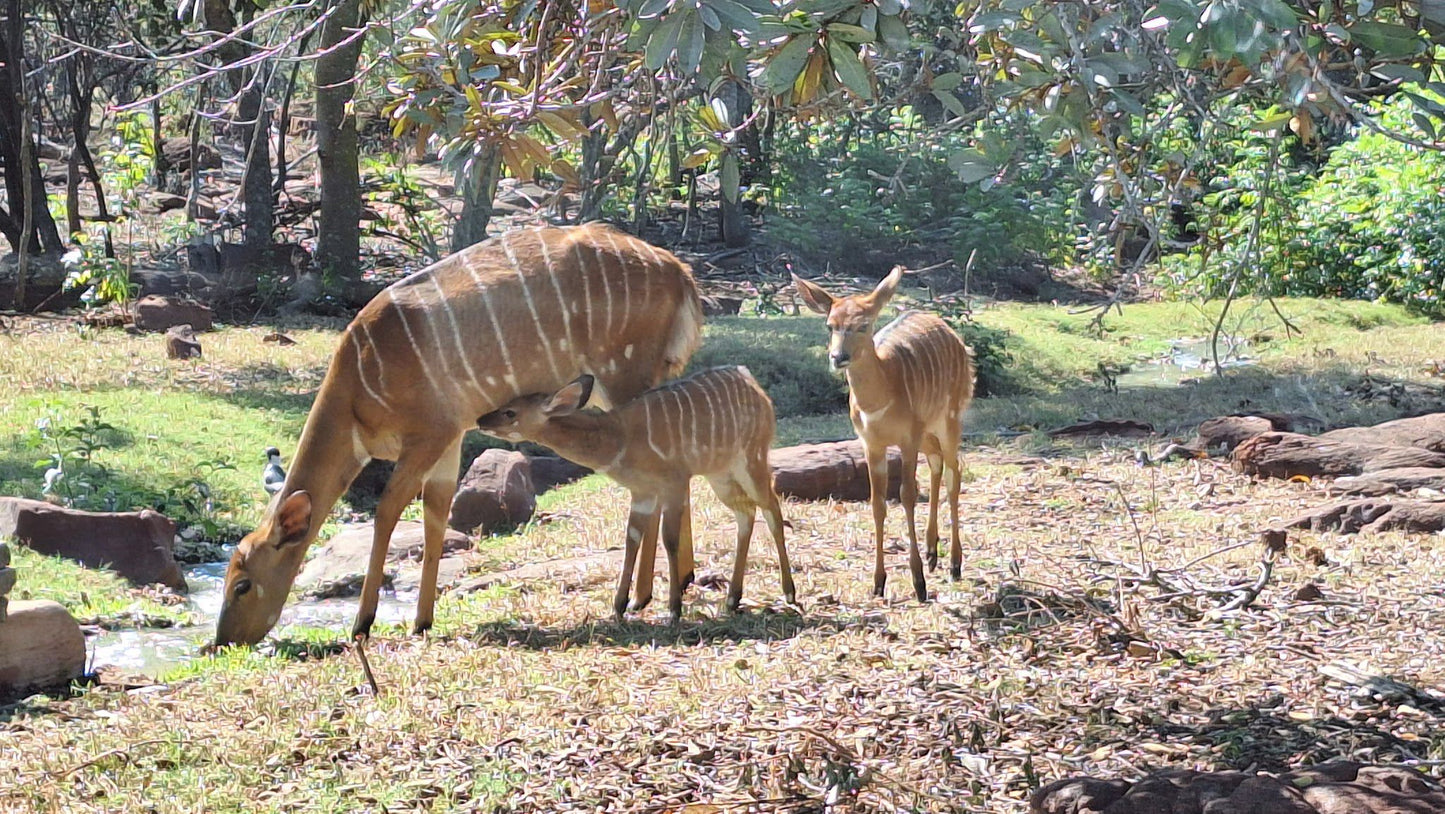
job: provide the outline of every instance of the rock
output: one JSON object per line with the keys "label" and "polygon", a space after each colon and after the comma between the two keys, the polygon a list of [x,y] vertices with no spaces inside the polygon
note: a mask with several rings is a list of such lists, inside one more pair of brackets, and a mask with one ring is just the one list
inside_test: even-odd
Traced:
{"label": "rock", "polygon": [[1277,425],[1268,418],[1259,416],[1227,416],[1208,419],[1201,423],[1194,440],[1189,446],[1202,450],[1209,450],[1222,447],[1226,451],[1231,451],[1244,441],[1267,432],[1276,431],[1287,431],[1286,428]]}
{"label": "rock", "polygon": [[[843,500],[868,500],[870,496],[869,476],[861,442],[856,440],[802,445],[771,450],[770,461],[774,473],[775,487],[779,494],[807,500],[825,500],[831,498]],[[901,480],[902,460],[895,448],[888,451],[889,497],[896,500]]]}
{"label": "rock", "polygon": [[16,573],[13,568],[9,568],[10,556],[9,549],[4,543],[0,543],[0,623],[5,621],[7,610],[7,596],[14,586],[16,581]]}
{"label": "rock", "polygon": [[262,343],[273,343],[282,346],[289,346],[297,344],[296,340],[287,335],[277,331],[273,331],[262,336]]}
{"label": "rock", "polygon": [[122,513],[94,513],[59,507],[41,501],[4,497],[0,499],[0,536],[13,537],[39,553],[66,557],[89,567],[110,569],[138,586],[159,583],[182,593],[188,591],[185,579],[171,552],[177,526],[173,521],[152,510]]}
{"label": "rock", "polygon": [[[324,593],[332,597],[358,594],[368,566],[373,538],[373,523],[346,524],[340,532],[327,541],[305,565],[295,581],[296,586],[309,596]],[[398,591],[415,590],[420,580],[422,550],[424,546],[424,526],[419,522],[403,521],[397,524],[392,536],[387,556],[388,570],[394,574],[390,584]],[[438,579],[438,586],[450,585],[460,579],[470,565],[470,558],[466,556],[472,547],[472,542],[465,534],[449,529],[445,535]]]}
{"label": "rock", "polygon": [[528,461],[534,490],[537,494],[541,494],[558,486],[573,482],[592,473],[592,470],[560,457],[540,455],[529,457]]}
{"label": "rock", "polygon": [[163,192],[152,192],[145,196],[146,207],[148,211],[158,214],[184,208],[187,200],[184,196]]}
{"label": "rock", "polygon": [[200,358],[202,354],[201,346],[195,335],[194,329],[188,324],[182,324],[167,329],[165,336],[167,358],[174,359]]}
{"label": "rock", "polygon": [[483,451],[473,462],[462,479],[451,506],[449,526],[459,531],[485,534],[522,525],[530,519],[535,509],[535,494],[528,459],[521,453],[497,449]]}
{"label": "rock", "polygon": [[1029,811],[1033,814],[1423,814],[1445,810],[1445,791],[1431,779],[1406,767],[1366,766],[1340,761],[1280,774],[1175,770],[1160,772],[1133,783],[1080,777],[1058,781],[1042,788],[1031,798]]}
{"label": "rock", "polygon": [[[183,137],[170,137],[162,140],[162,150],[165,161],[169,167],[183,173],[189,172],[191,162],[190,139]],[[196,162],[199,168],[203,170],[221,168],[221,154],[209,144],[197,143]]]}
{"label": "rock", "polygon": [[618,549],[592,555],[530,563],[513,569],[470,577],[457,583],[451,590],[460,594],[476,592],[502,584],[517,585],[525,589],[535,583],[545,583],[555,590],[565,593],[605,584],[614,584],[621,569],[624,551]]}
{"label": "rock", "polygon": [[166,297],[192,297],[203,299],[210,284],[204,276],[184,270],[154,269],[139,269],[132,273],[132,282],[138,286],[138,297],[143,298],[150,295]]}
{"label": "rock", "polygon": [[1299,475],[1308,477],[1353,475],[1380,470],[1404,467],[1445,467],[1445,454],[1414,447],[1350,443],[1292,433],[1268,432],[1246,440],[1235,449],[1232,457],[1234,469],[1245,474],[1263,477],[1288,478]]}
{"label": "rock", "polygon": [[1365,474],[1338,478],[1329,486],[1329,492],[1334,495],[1380,496],[1386,494],[1412,491],[1418,489],[1431,489],[1445,492],[1445,469],[1422,467],[1402,467],[1376,471]]}
{"label": "rock", "polygon": [[1416,447],[1445,454],[1445,413],[1433,413],[1416,417],[1394,420],[1367,427],[1350,427],[1323,433],[1319,438],[1349,443],[1393,446]]}
{"label": "rock", "polygon": [[744,299],[738,297],[715,295],[705,295],[700,298],[704,316],[734,316],[739,314]]}
{"label": "rock", "polygon": [[210,308],[202,304],[169,297],[152,295],[140,298],[133,307],[135,326],[146,331],[160,332],[179,325],[190,325],[194,331],[207,331],[213,327],[213,314]]}
{"label": "rock", "polygon": [[1077,437],[1100,435],[1107,435],[1119,437],[1142,437],[1154,434],[1153,426],[1145,422],[1127,419],[1104,419],[1081,422],[1049,431],[1048,435],[1054,438]]}
{"label": "rock", "polygon": [[1287,528],[1306,528],[1318,531],[1331,531],[1347,534],[1396,530],[1400,531],[1434,533],[1445,529],[1445,502],[1395,501],[1366,499],[1339,503],[1310,511],[1286,521],[1283,526]]}
{"label": "rock", "polygon": [[15,697],[32,690],[60,686],[83,676],[86,662],[85,638],[77,622],[63,606],[51,601],[29,601],[17,600],[10,604],[8,616],[0,626],[0,698]]}

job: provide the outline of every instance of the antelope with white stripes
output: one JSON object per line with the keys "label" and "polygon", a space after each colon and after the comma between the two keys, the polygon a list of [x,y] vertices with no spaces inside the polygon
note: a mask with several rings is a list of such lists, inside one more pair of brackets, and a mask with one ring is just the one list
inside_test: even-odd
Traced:
{"label": "antelope with white stripes", "polygon": [[738,538],[726,609],[736,612],[742,597],[746,562],[757,509],[761,507],[777,549],[783,593],[790,604],[797,601],[783,534],[784,523],[767,456],[776,431],[773,403],[745,367],[710,369],[652,390],[610,411],[582,410],[593,384],[592,376],[582,376],[556,393],[525,396],[476,421],[482,431],[512,440],[527,440],[549,447],[562,456],[606,474],[632,493],[622,571],[612,606],[620,621],[628,607],[628,590],[639,559],[637,610],[651,599],[652,576],[661,509],[662,540],[669,559],[669,611],[673,623],[681,618],[681,584],[678,558],[679,520],[686,516],[689,481],[694,474],[704,476],[720,500],[735,513]]}
{"label": "antelope with white stripes", "polygon": [[[431,626],[443,536],[458,477],[461,440],[476,418],[523,394],[559,388],[583,373],[594,375],[602,401],[624,402],[681,371],[699,343],[702,318],[699,295],[689,268],[673,255],[602,224],[515,231],[468,248],[390,286],[372,300],[344,331],[306,422],[291,469],[256,530],[241,540],[228,567],[215,643],[256,643],[275,625],[305,553],[329,512],[361,469],[372,457],[397,461],[377,506],[372,549],[353,636],[370,635],[390,536],[405,506],[420,494],[424,505],[425,554],[414,630],[422,633]],[[684,541],[684,574],[691,575],[690,542]]]}
{"label": "antelope with white stripes", "polygon": [[835,298],[819,286],[792,276],[800,297],[812,310],[826,315],[830,332],[829,358],[832,368],[845,370],[850,394],[850,418],[865,451],[870,481],[870,494],[875,533],[874,596],[883,597],[886,577],[883,554],[888,480],[887,447],[898,446],[903,461],[900,499],[905,509],[913,584],[919,602],[927,602],[926,585],[915,531],[916,475],[918,452],[923,451],[930,468],[929,518],[926,537],[929,569],[937,568],[939,535],[937,527],[941,475],[946,468],[948,501],[952,523],[950,565],[952,579],[960,579],[962,551],[959,537],[958,502],[960,483],[959,452],[962,418],[972,399],[974,382],[972,351],[943,320],[931,314],[912,312],[903,314],[874,334],[879,315],[896,290],[904,270],[900,265],[869,294]]}

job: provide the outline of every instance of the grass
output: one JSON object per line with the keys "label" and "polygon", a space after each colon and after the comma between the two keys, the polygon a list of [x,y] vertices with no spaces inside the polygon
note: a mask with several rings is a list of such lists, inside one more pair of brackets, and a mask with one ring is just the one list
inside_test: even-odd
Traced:
{"label": "grass", "polygon": [[25,546],[11,542],[12,564],[17,573],[17,584],[9,598],[23,600],[49,600],[63,604],[79,622],[109,629],[136,627],[165,627],[190,623],[190,614],[169,599],[171,595],[151,589],[132,588],[121,578],[109,572],[90,569],[63,558],[39,554]]}
{"label": "grass", "polygon": [[[1035,431],[1093,415],[1144,418],[1170,433],[1234,408],[1300,412],[1324,423],[1381,419],[1439,403],[1433,362],[1445,358],[1445,336],[1396,308],[1286,300],[1280,305],[1306,333],[1288,337],[1261,307],[1230,328],[1249,339],[1259,364],[1185,387],[1107,389],[1089,375],[1098,365],[1158,356],[1172,339],[1203,333],[1209,315],[1172,302],[1129,306],[1100,339],[1086,331],[1088,317],[1045,306],[991,305],[976,318],[1004,335],[1020,392],[975,404],[963,505],[964,581],[930,577],[938,601],[921,606],[909,600],[899,510],[890,510],[889,599],[871,598],[872,522],[859,504],[788,502],[789,541],[803,612],[781,605],[775,561],[763,526],[755,530],[743,615],[719,617],[724,591],[709,577],[729,572],[733,516],[696,483],[694,525],[703,585],[688,592],[686,621],[675,630],[659,624],[660,603],[621,625],[609,620],[613,574],[604,567],[579,582],[544,579],[440,598],[435,636],[422,641],[383,625],[367,650],[384,692],[370,697],[342,630],[291,628],[265,648],[195,659],[144,693],[103,686],[0,708],[0,810],[55,811],[640,810],[764,800],[777,811],[816,811],[832,796],[857,810],[1021,812],[1033,787],[1080,771],[1129,776],[1161,766],[1272,769],[1344,756],[1368,760],[1445,760],[1445,715],[1364,699],[1318,678],[1321,659],[1346,659],[1419,685],[1445,682],[1445,546],[1439,538],[1388,534],[1365,540],[1302,532],[1254,609],[1222,615],[1207,596],[1165,598],[1127,578],[1131,567],[1169,569],[1254,536],[1260,526],[1322,501],[1315,484],[1251,483],[1217,462],[1193,461],[1140,469],[1131,444],[1067,447]],[[155,337],[44,331],[0,339],[0,487],[32,495],[38,488],[32,427],[48,409],[65,424],[91,403],[118,429],[96,457],[131,494],[161,492],[222,457],[238,467],[206,473],[228,519],[245,524],[259,511],[259,449],[293,445],[336,332],[329,327],[291,331],[301,344],[282,349],[260,343],[262,329],[230,328],[203,337],[204,362],[164,363]],[[712,319],[698,364],[746,363],[785,400],[835,406],[780,420],[779,444],[852,435],[835,402],[841,382],[823,368],[821,319]],[[597,556],[620,546],[627,501],[620,488],[595,475],[540,497],[538,522],[478,543],[482,570]],[[47,590],[88,618],[122,617],[135,598],[112,579],[17,551],[22,590]],[[1203,585],[1249,580],[1259,555],[1243,547],[1189,566],[1185,575]],[[1318,545],[1334,565],[1318,567],[1292,552]],[[1313,581],[1328,601],[1296,602],[1293,592]]]}

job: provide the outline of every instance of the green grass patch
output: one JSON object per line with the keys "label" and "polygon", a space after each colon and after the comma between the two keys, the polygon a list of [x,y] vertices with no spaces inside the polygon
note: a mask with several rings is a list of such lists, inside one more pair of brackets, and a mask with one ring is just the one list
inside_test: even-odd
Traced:
{"label": "green grass patch", "polygon": [[163,603],[161,594],[149,589],[134,589],[123,579],[107,571],[91,569],[64,558],[39,554],[24,545],[11,542],[12,564],[17,573],[17,583],[11,595],[13,599],[54,601],[64,606],[79,622],[109,629],[140,627],[165,627],[190,623],[191,616],[182,605]]}

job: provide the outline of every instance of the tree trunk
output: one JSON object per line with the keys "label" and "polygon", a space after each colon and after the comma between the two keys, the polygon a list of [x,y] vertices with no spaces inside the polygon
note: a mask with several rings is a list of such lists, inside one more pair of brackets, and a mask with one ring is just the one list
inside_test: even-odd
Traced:
{"label": "tree trunk", "polygon": [[[24,66],[23,41],[24,30],[23,5],[19,0],[10,0],[6,5],[8,20],[0,41],[0,52],[4,58],[4,70],[0,70],[0,160],[3,164],[9,213],[0,223],[0,229],[15,249],[19,250],[23,234],[28,233],[28,251],[41,253],[59,251],[63,246],[58,227],[49,210],[44,180],[34,150],[27,124],[30,114],[22,71]],[[28,192],[29,206],[24,204]],[[21,225],[28,220],[29,228]]]}
{"label": "tree trunk", "polygon": [[360,270],[360,227],[361,205],[358,136],[355,117],[348,110],[354,94],[356,69],[364,38],[355,34],[363,22],[360,0],[333,0],[331,14],[321,31],[320,45],[323,56],[317,60],[315,70],[316,92],[316,121],[320,179],[319,235],[316,254],[332,273],[348,278],[358,278]]}
{"label": "tree trunk", "polygon": [[[726,171],[730,166],[736,173],[732,178],[740,178],[743,146],[738,133],[734,132],[729,138],[730,154],[723,157],[723,169],[720,173],[720,216],[719,221],[720,237],[728,248],[739,248],[749,243],[749,224],[743,210],[740,186],[730,183],[730,174]],[[752,108],[752,97],[740,83],[729,81],[719,87],[715,98],[723,102],[727,115],[726,124],[735,131],[747,118]]]}
{"label": "tree trunk", "polygon": [[251,86],[242,97],[239,107],[239,116],[244,123],[243,132],[248,143],[242,186],[242,198],[244,202],[244,244],[263,249],[270,246],[273,238],[274,218],[274,206],[269,149],[270,111],[266,104],[264,76],[255,76]]}
{"label": "tree trunk", "polygon": [[487,227],[492,213],[492,204],[500,174],[501,164],[500,151],[489,146],[473,162],[471,172],[462,180],[461,189],[463,200],[463,208],[452,232],[451,251],[455,253],[485,239]]}

